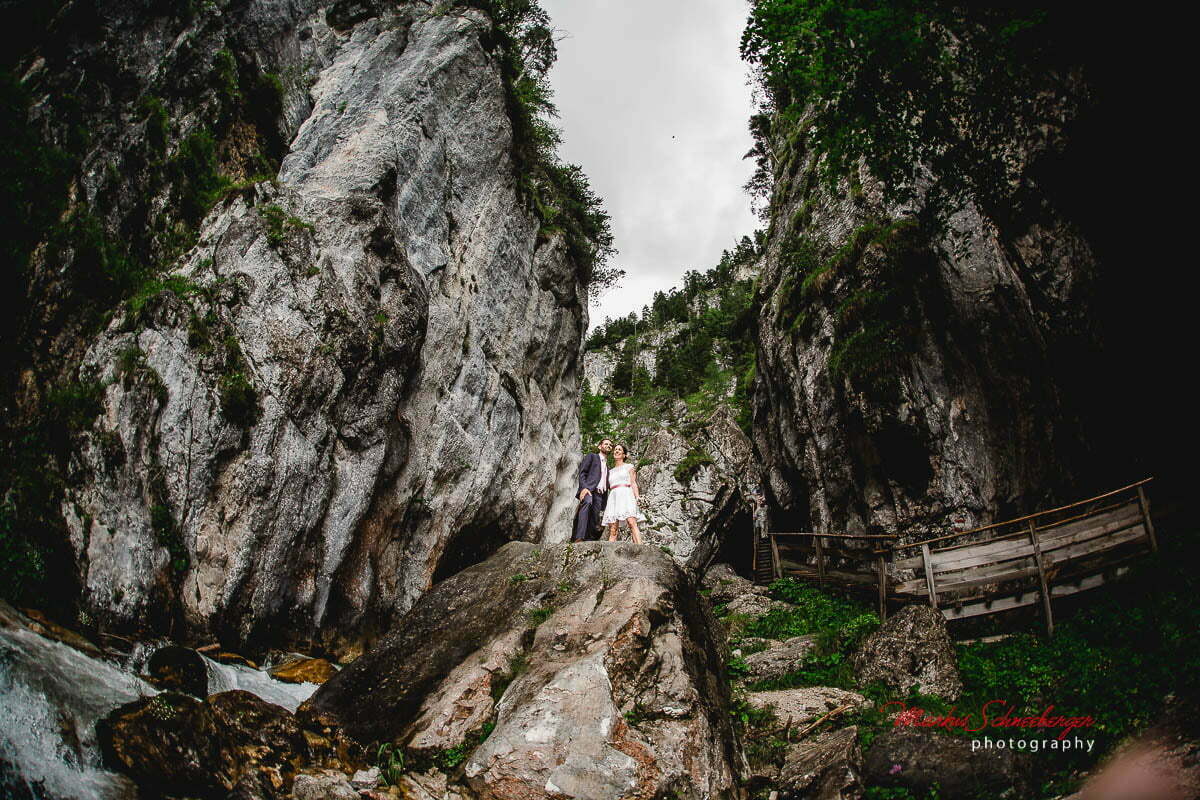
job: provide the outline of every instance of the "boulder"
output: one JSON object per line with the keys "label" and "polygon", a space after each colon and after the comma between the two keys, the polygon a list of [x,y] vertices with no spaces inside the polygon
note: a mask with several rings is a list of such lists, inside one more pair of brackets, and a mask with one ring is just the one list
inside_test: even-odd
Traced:
{"label": "boulder", "polygon": [[921,796],[936,782],[940,796],[948,798],[983,796],[999,798],[1032,798],[1035,787],[1030,774],[1034,765],[1029,754],[1011,750],[979,748],[972,752],[971,738],[945,734],[932,730],[905,726],[891,729],[875,738],[865,756],[863,775],[869,786],[902,787]]}
{"label": "boulder", "polygon": [[147,664],[148,676],[155,686],[161,689],[181,692],[199,698],[205,698],[208,693],[208,671],[202,656],[195,650],[177,645],[167,645],[157,649],[151,656]]}
{"label": "boulder", "polygon": [[732,654],[736,656],[743,656],[748,658],[745,651],[750,650],[757,652],[767,648],[777,641],[760,637],[739,637],[735,640],[736,644],[733,648]]}
{"label": "boulder", "polygon": [[292,793],[293,800],[359,800],[359,793],[346,778],[344,774],[328,770],[318,774],[301,774],[296,776],[293,784]]}
{"label": "boulder", "polygon": [[273,679],[291,683],[323,683],[338,672],[335,666],[327,660],[322,658],[305,658],[289,660],[272,668],[268,672]]}
{"label": "boulder", "polygon": [[[399,777],[396,786],[404,800],[473,800],[476,796],[463,786],[449,783],[446,775],[436,768],[425,772],[409,771]],[[361,797],[377,800],[366,793],[360,793]]]}
{"label": "boulder", "polygon": [[357,789],[373,789],[379,785],[381,777],[381,770],[377,767],[372,767],[367,769],[356,771],[350,781],[352,786]]}
{"label": "boulder", "polygon": [[746,677],[747,681],[761,680],[779,678],[797,669],[804,660],[816,648],[816,637],[811,635],[790,638],[780,642],[772,641],[765,650],[745,656],[745,661],[749,670]]}
{"label": "boulder", "polygon": [[862,760],[861,750],[858,744],[856,725],[827,732],[794,745],[789,751],[778,779],[780,800],[856,800],[863,796],[863,784],[860,776]]}
{"label": "boulder", "polygon": [[804,687],[792,689],[749,693],[745,698],[750,705],[760,708],[773,707],[780,724],[803,725],[833,710],[846,706],[850,707],[844,714],[868,708],[872,705],[868,699],[857,693],[831,687]]}
{"label": "boulder", "polygon": [[244,797],[283,797],[290,788],[294,770],[292,760],[308,756],[308,743],[292,714],[245,691],[222,692],[202,701],[183,693],[167,692],[122,705],[98,723],[97,732],[107,764],[129,775],[144,791],[208,798],[227,798],[232,792]]}
{"label": "boulder", "polygon": [[323,684],[300,711],[324,725],[336,725],[360,742],[387,741],[405,746],[411,759],[456,747],[469,749],[461,774],[469,787],[494,800],[541,798],[562,795],[594,799],[677,794],[689,798],[734,795],[742,757],[731,725],[719,627],[678,564],[656,547],[592,542],[544,546],[512,541],[487,560],[433,587],[384,641]]}
{"label": "boulder", "polygon": [[740,615],[757,618],[765,615],[774,610],[781,610],[790,607],[786,603],[772,599],[762,594],[743,594],[735,598],[724,607],[724,616]]}
{"label": "boulder", "polygon": [[902,693],[914,686],[922,693],[937,695],[948,700],[957,699],[962,689],[953,644],[949,636],[944,618],[938,610],[926,605],[908,605],[888,619],[874,632],[865,638],[850,660],[858,685],[864,687],[877,680]]}
{"label": "boulder", "polygon": [[713,605],[726,604],[744,595],[758,595],[765,596],[768,591],[766,587],[757,585],[748,579],[736,573],[731,565],[722,563],[715,565],[707,570],[702,581],[702,588],[708,591],[709,600]]}

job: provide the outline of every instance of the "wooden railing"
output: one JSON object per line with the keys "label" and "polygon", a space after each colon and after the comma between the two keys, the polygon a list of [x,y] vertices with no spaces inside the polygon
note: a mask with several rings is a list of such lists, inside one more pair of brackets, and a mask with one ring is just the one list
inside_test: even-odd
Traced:
{"label": "wooden railing", "polygon": [[769,546],[773,577],[788,575],[877,592],[881,617],[886,617],[889,602],[928,602],[948,619],[961,619],[1041,603],[1048,632],[1053,630],[1052,599],[1099,586],[1125,570],[1129,562],[1158,548],[1145,487],[1149,478],[1096,497],[1006,521],[905,544],[890,535],[858,535],[809,532],[771,532],[755,547]]}

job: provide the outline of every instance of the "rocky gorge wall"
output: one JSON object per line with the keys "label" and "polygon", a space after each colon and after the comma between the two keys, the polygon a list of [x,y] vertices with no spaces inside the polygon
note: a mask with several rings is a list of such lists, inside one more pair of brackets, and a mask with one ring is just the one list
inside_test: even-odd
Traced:
{"label": "rocky gorge wall", "polygon": [[936,220],[918,185],[915,200],[887,201],[881,185],[863,168],[832,187],[817,176],[822,153],[804,149],[803,122],[777,128],[769,242],[762,266],[754,427],[756,451],[765,461],[776,526],[811,526],[811,530],[931,535],[969,528],[1144,478],[1123,451],[1112,447],[1112,418],[1102,404],[1119,393],[1103,386],[1105,341],[1113,338],[1100,315],[1103,265],[1090,237],[1051,200],[1037,183],[1064,130],[1032,133],[1019,149],[1026,202],[1035,212],[985,205],[969,197],[939,211]]}
{"label": "rocky gorge wall", "polygon": [[[728,541],[745,542],[744,550],[749,553],[749,498],[760,483],[760,473],[753,462],[751,443],[728,406],[735,381],[718,397],[711,398],[714,404],[707,414],[691,410],[683,400],[661,401],[649,406],[620,398],[613,385],[613,373],[625,340],[614,345],[584,352],[583,369],[590,391],[601,398],[605,411],[603,434],[629,448],[631,461],[636,465],[640,493],[639,508],[647,517],[639,526],[645,541],[663,548],[699,575]],[[649,374],[655,374],[657,352],[666,346],[680,325],[669,323],[660,330],[652,330],[637,337],[637,363]],[[623,525],[619,536],[629,537]]]}
{"label": "rocky gorge wall", "polygon": [[[206,88],[205,72],[234,77],[235,111],[251,121],[222,126],[209,141],[221,176],[241,179],[196,220],[194,236],[157,281],[117,308],[97,336],[38,318],[80,383],[97,387],[98,415],[72,440],[71,475],[62,502],[87,614],[103,627],[219,639],[246,648],[301,642],[351,654],[405,610],[431,585],[511,539],[566,538],[578,440],[578,362],[585,323],[585,272],[559,233],[545,230],[522,192],[494,23],[482,11],[450,5],[250,1],[205,5],[180,22],[139,7],[96,4],[101,40],[69,43],[61,62],[34,61],[25,82],[33,94],[78,77],[100,47],[121,64],[127,85],[97,106],[76,203],[110,201],[106,231],[179,215],[180,178],[139,199],[135,171],[124,190],[117,166],[158,134],[164,153],[181,152],[226,108]],[[259,122],[245,75],[258,72],[279,112]],[[278,141],[278,170],[259,175],[274,136]],[[129,110],[139,94],[159,103],[149,117]],[[163,251],[161,235],[146,248]]]}

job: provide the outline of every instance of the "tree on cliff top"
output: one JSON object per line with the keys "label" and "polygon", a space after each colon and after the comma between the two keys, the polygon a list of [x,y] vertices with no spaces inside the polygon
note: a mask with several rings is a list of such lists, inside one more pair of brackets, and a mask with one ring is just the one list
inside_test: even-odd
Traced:
{"label": "tree on cliff top", "polygon": [[[769,105],[752,123],[761,170],[748,188],[769,189],[768,155],[775,144],[772,134],[802,126],[800,141],[824,155],[824,175],[832,181],[856,171],[860,157],[891,193],[899,193],[926,169],[936,178],[935,188],[949,198],[971,195],[985,203],[1011,197],[1019,189],[1020,142],[1048,119],[1067,120],[1077,111],[1066,99],[1081,96],[1064,88],[1078,81],[1079,46],[1068,35],[1066,15],[1033,2],[962,4],[941,0],[756,0],[741,45],[743,58],[755,66]],[[776,113],[784,124],[780,129],[771,120]]]}

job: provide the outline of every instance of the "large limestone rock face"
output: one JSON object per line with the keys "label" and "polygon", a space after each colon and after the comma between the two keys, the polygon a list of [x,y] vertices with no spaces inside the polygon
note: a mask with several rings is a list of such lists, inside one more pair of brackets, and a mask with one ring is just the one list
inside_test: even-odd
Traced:
{"label": "large limestone rock face", "polygon": [[342,654],[355,652],[412,605],[432,581],[486,555],[507,540],[568,530],[577,432],[579,342],[586,325],[585,289],[560,237],[539,235],[539,223],[520,196],[498,57],[483,46],[492,23],[479,11],[406,2],[382,11],[373,4],[280,4],[259,0],[252,10],[271,22],[270,53],[280,74],[301,76],[286,89],[285,130],[291,138],[277,178],[220,201],[200,226],[199,241],[173,268],[182,289],[149,297],[136,313],[126,306],[87,351],[81,372],[106,382],[102,413],[76,457],[81,478],[63,504],[82,574],[86,602],[106,625],[210,632],[241,648],[315,642]]}
{"label": "large limestone rock face", "polygon": [[492,558],[435,586],[402,620],[394,634],[325,683],[300,711],[323,724],[336,726],[360,741],[395,741],[415,756],[454,747],[469,748],[461,779],[484,798],[609,798],[677,796],[687,798],[736,797],[741,758],[730,722],[717,623],[678,565],[657,548],[595,542],[542,547],[516,542],[504,546]]}
{"label": "large limestone rock face", "polygon": [[[864,171],[832,192],[815,173],[820,154],[783,146],[776,168],[771,234],[762,265],[754,426],[756,451],[764,461],[776,522],[836,532],[887,532],[916,537],[965,529],[1080,495],[1088,487],[1107,486],[1127,475],[1128,463],[1093,458],[1108,430],[1086,430],[1102,399],[1081,364],[1096,358],[1098,330],[1088,310],[1096,304],[1099,264],[1089,240],[1033,189],[1026,218],[1010,208],[989,214],[969,199],[949,209],[942,229],[885,228],[895,220],[913,220],[925,210],[921,196],[911,204],[886,203],[878,184]],[[1032,162],[1045,144],[1045,132],[1032,132],[1033,144],[1019,156]]]}

